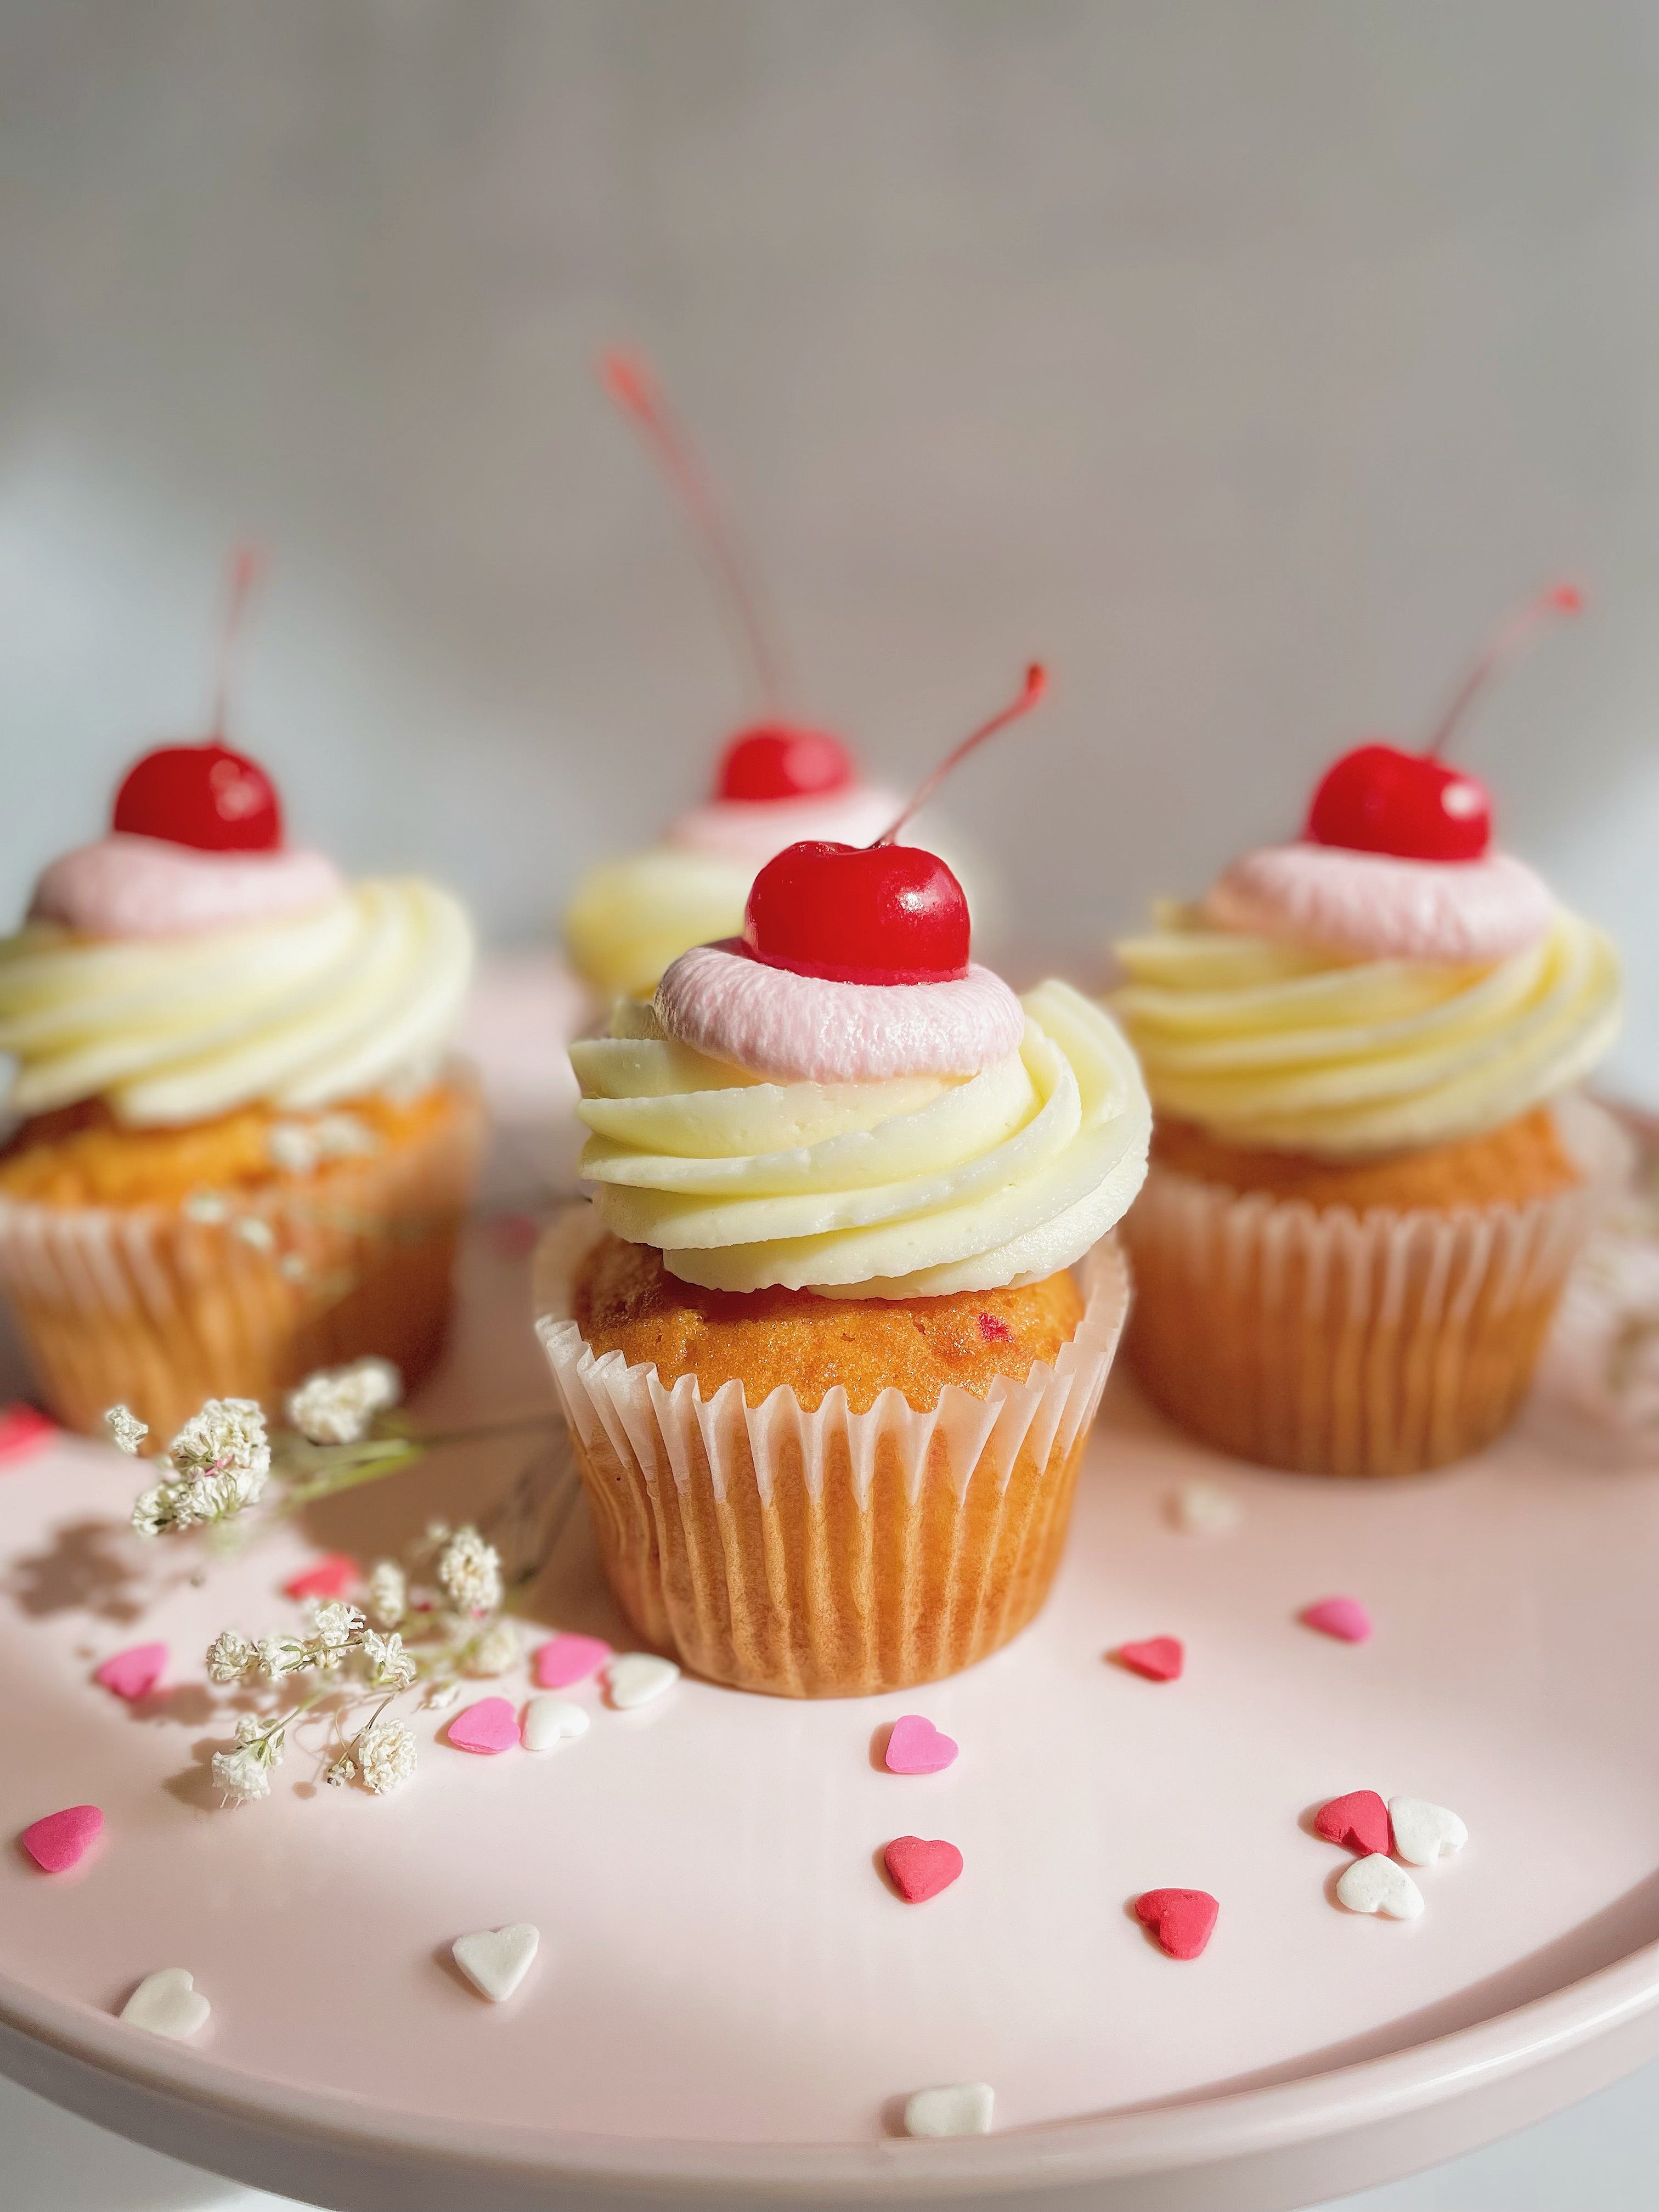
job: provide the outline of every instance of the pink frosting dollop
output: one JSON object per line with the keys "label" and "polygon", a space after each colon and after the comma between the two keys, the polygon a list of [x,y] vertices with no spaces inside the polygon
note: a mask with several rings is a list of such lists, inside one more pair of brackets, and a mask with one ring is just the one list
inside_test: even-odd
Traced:
{"label": "pink frosting dollop", "polygon": [[1557,904],[1544,881],[1522,862],[1504,853],[1470,861],[1446,862],[1409,859],[1300,842],[1249,851],[1226,870],[1203,902],[1206,916],[1224,928],[1300,940],[1359,957],[1475,964],[1502,960],[1540,941],[1550,927]]}
{"label": "pink frosting dollop", "polygon": [[880,787],[858,785],[826,795],[761,801],[713,800],[686,811],[670,825],[663,842],[674,848],[739,860],[757,868],[793,842],[823,841],[866,846],[883,835],[900,813],[904,800]]}
{"label": "pink frosting dollop", "polygon": [[867,985],[805,976],[758,962],[738,940],[695,948],[671,964],[658,986],[654,1010],[667,1035],[707,1055],[772,1079],[855,1082],[915,1075],[969,1077],[991,1066],[1019,1048],[1025,1018],[1018,997],[999,976],[975,964],[961,980],[907,985]]}
{"label": "pink frosting dollop", "polygon": [[82,935],[115,939],[169,937],[255,923],[314,907],[342,893],[344,882],[331,861],[315,851],[289,848],[271,853],[210,852],[148,836],[113,833],[99,842],[71,851],[50,863],[36,883],[29,918],[58,922]]}

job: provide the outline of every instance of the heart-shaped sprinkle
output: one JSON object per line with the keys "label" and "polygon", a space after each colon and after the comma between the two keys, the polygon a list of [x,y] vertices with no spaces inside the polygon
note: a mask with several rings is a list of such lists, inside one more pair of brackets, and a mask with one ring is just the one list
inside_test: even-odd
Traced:
{"label": "heart-shaped sprinkle", "polygon": [[1144,1893],[1135,1900],[1135,1916],[1152,1930],[1163,1949],[1170,1956],[1183,1960],[1195,1959],[1206,1948],[1218,1917],[1218,1900],[1203,1891],[1177,1888],[1160,1888]]}
{"label": "heart-shaped sprinkle", "polygon": [[1391,1847],[1389,1811],[1379,1794],[1370,1790],[1358,1790],[1335,1798],[1322,1807],[1315,1817],[1315,1828],[1321,1837],[1364,1855],[1387,1854]]}
{"label": "heart-shaped sprinkle", "polygon": [[194,1988],[192,1974],[181,1967],[168,1967],[154,1972],[139,1983],[119,2014],[123,2021],[171,2039],[185,2039],[197,2033],[209,2019],[212,2008],[207,1998]]}
{"label": "heart-shaped sprinkle", "polygon": [[496,1696],[478,1700],[460,1711],[448,1723],[446,1738],[453,1747],[480,1754],[499,1754],[514,1747],[520,1741],[520,1725],[514,1707],[506,1698]]}
{"label": "heart-shaped sprinkle", "polygon": [[537,1954],[540,1932],[532,1923],[514,1923],[495,1929],[475,1932],[455,1939],[452,1952],[458,1966],[485,1998],[498,2004],[511,1996],[521,1982]]}
{"label": "heart-shaped sprinkle", "polygon": [[42,1817],[24,1830],[19,1838],[21,1847],[45,1872],[63,1872],[76,1864],[100,1832],[105,1820],[100,1808],[79,1804]]}
{"label": "heart-shaped sprinkle", "polygon": [[130,1648],[112,1656],[96,1668],[94,1680],[116,1695],[131,1702],[147,1697],[162,1676],[168,1661],[168,1648],[165,1643],[157,1642]]}
{"label": "heart-shaped sprinkle", "polygon": [[529,1700],[525,1709],[522,1727],[522,1741],[526,1750],[541,1751],[563,1741],[574,1740],[587,1732],[591,1717],[585,1708],[570,1700],[552,1695],[540,1695]]}
{"label": "heart-shaped sprinkle", "polygon": [[1115,1655],[1121,1664],[1151,1680],[1167,1681],[1179,1678],[1184,1667],[1184,1649],[1180,1640],[1172,1637],[1162,1636],[1121,1645]]}
{"label": "heart-shaped sprinkle", "polygon": [[963,1859],[958,1848],[947,1841],[905,1836],[890,1842],[884,1850],[884,1864],[895,1887],[907,1902],[925,1902],[952,1884],[963,1872]]}
{"label": "heart-shaped sprinkle", "polygon": [[1452,1811],[1427,1801],[1398,1796],[1389,1802],[1388,1810],[1393,1824],[1394,1844],[1398,1856],[1413,1865],[1428,1865],[1462,1850],[1469,1833],[1463,1820]]}
{"label": "heart-shaped sprinkle", "polygon": [[554,1690],[568,1687],[593,1674],[611,1656],[611,1647],[603,1639],[572,1632],[557,1635],[537,1647],[532,1660],[535,1679],[539,1687]]}
{"label": "heart-shaped sprinkle", "polygon": [[58,1432],[56,1424],[35,1407],[20,1401],[0,1409],[0,1468],[21,1463],[49,1443]]}
{"label": "heart-shaped sprinkle", "polygon": [[1170,1511],[1176,1526],[1186,1533],[1198,1534],[1221,1534],[1238,1526],[1243,1511],[1233,1493],[1217,1483],[1202,1479],[1193,1479],[1182,1483],[1170,1499]]}
{"label": "heart-shaped sprinkle", "polygon": [[611,1705],[619,1710],[629,1710],[650,1703],[665,1692],[680,1677],[680,1669],[674,1662],[653,1654],[629,1653],[611,1657],[605,1669],[606,1687]]}
{"label": "heart-shaped sprinkle", "polygon": [[330,1553],[283,1584],[284,1594],[295,1601],[314,1598],[337,1601],[357,1586],[362,1578],[357,1562],[343,1553]]}
{"label": "heart-shaped sprinkle", "polygon": [[920,1775],[940,1771],[952,1764],[959,1753],[956,1741],[939,1730],[930,1720],[920,1716],[906,1715],[896,1721],[890,1729],[883,1758],[888,1771],[897,1775]]}
{"label": "heart-shaped sprinkle", "polygon": [[907,2101],[903,2113],[906,2133],[914,2137],[939,2137],[989,2133],[992,2124],[994,2104],[994,2088],[983,2082],[970,2082],[933,2087],[915,2092]]}
{"label": "heart-shaped sprinkle", "polygon": [[1423,1897],[1409,1875],[1390,1859],[1377,1853],[1354,1861],[1344,1871],[1335,1887],[1339,1901],[1352,1912],[1381,1915],[1401,1920],[1417,1917],[1424,1909]]}
{"label": "heart-shaped sprinkle", "polygon": [[1337,1639],[1357,1644],[1366,1642],[1373,1633],[1373,1626],[1365,1607],[1357,1599],[1346,1595],[1334,1595],[1317,1601],[1305,1607],[1299,1617],[1304,1625]]}

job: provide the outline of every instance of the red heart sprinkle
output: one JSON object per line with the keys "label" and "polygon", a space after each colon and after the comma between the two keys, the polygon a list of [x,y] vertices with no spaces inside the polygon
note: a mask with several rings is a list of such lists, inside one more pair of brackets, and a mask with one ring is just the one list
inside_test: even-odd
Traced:
{"label": "red heart sprinkle", "polygon": [[981,1311],[978,1316],[978,1328],[982,1339],[987,1341],[1012,1341],[1013,1332],[1007,1323],[999,1316]]}
{"label": "red heart sprinkle", "polygon": [[519,1743],[520,1726],[514,1706],[503,1697],[489,1697],[476,1702],[454,1717],[448,1725],[446,1735],[450,1745],[465,1751],[488,1755],[503,1753]]}
{"label": "red heart sprinkle", "polygon": [[158,1642],[130,1648],[114,1656],[94,1669],[94,1680],[118,1697],[133,1702],[148,1695],[161,1677],[168,1661],[168,1648],[166,1644]]}
{"label": "red heart sprinkle", "polygon": [[1363,1856],[1389,1853],[1391,1848],[1391,1828],[1387,1806],[1377,1792],[1358,1790],[1323,1804],[1315,1817],[1315,1827],[1320,1837],[1350,1848]]}
{"label": "red heart sprinkle", "polygon": [[932,1898],[953,1883],[963,1872],[963,1861],[959,1849],[947,1841],[905,1836],[889,1843],[883,1854],[887,1874],[902,1897],[908,1902],[921,1902]]}
{"label": "red heart sprinkle", "polygon": [[19,1839],[23,1849],[45,1872],[58,1873],[75,1866],[101,1831],[105,1816],[97,1806],[80,1804],[40,1818],[22,1832]]}
{"label": "red heart sprinkle", "polygon": [[560,1689],[574,1685],[593,1673],[611,1656],[611,1647],[603,1639],[575,1632],[562,1632],[538,1646],[533,1655],[533,1666],[538,1686],[546,1689]]}
{"label": "red heart sprinkle", "polygon": [[330,1600],[340,1599],[358,1584],[362,1574],[356,1560],[343,1553],[326,1554],[313,1565],[297,1574],[283,1585],[284,1594],[293,1599],[320,1598]]}
{"label": "red heart sprinkle", "polygon": [[0,1409],[0,1465],[17,1464],[46,1445],[57,1433],[56,1425],[32,1405],[20,1401]]}
{"label": "red heart sprinkle", "polygon": [[1115,1655],[1122,1665],[1151,1680],[1166,1681],[1180,1678],[1184,1666],[1184,1648],[1178,1638],[1164,1636],[1121,1645]]}
{"label": "red heart sprinkle", "polygon": [[1352,1596],[1337,1595],[1321,1600],[1307,1607],[1299,1616],[1304,1624],[1335,1638],[1358,1644],[1369,1640],[1373,1632],[1371,1620],[1364,1606]]}
{"label": "red heart sprinkle", "polygon": [[956,1741],[939,1730],[932,1722],[921,1716],[904,1715],[891,1726],[883,1758],[889,1772],[902,1775],[927,1774],[940,1771],[954,1762],[959,1752]]}
{"label": "red heart sprinkle", "polygon": [[1218,1917],[1218,1902],[1212,1895],[1200,1891],[1178,1888],[1162,1888],[1146,1892],[1136,1899],[1134,1909],[1138,1918],[1152,1929],[1167,1954],[1182,1960],[1197,1958],[1206,1947]]}

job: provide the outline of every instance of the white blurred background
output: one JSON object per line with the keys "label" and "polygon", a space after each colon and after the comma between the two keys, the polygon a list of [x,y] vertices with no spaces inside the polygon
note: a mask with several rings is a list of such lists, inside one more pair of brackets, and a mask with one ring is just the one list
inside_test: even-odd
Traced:
{"label": "white blurred background", "polygon": [[1161,890],[1195,890],[1241,842],[1293,830],[1318,768],[1361,736],[1421,732],[1492,617],[1545,577],[1578,577],[1592,611],[1549,640],[1469,730],[1462,757],[1497,787],[1506,836],[1624,939],[1634,985],[1618,1086],[1659,1101],[1659,11],[1638,0],[1392,0],[1385,8],[1309,0],[15,0],[0,13],[0,909],[12,914],[44,858],[101,830],[118,769],[149,741],[200,727],[222,552],[248,532],[273,552],[232,733],[277,774],[295,831],[359,866],[418,864],[460,884],[499,943],[544,935],[585,856],[642,841],[706,782],[716,740],[749,706],[730,640],[674,514],[592,373],[600,347],[628,339],[650,354],[723,476],[783,619],[800,709],[847,731],[886,779],[904,781],[1006,695],[1030,654],[1052,663],[1053,705],[962,775],[948,811],[1005,867],[1022,939],[1084,956]]}

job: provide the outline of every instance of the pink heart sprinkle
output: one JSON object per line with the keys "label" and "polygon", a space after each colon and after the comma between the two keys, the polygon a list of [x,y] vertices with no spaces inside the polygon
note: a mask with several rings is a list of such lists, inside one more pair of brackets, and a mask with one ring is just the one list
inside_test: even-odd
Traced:
{"label": "pink heart sprinkle", "polygon": [[9,1405],[0,1411],[0,1465],[17,1464],[46,1445],[57,1433],[56,1425],[32,1405],[21,1401]]}
{"label": "pink heart sprinkle", "polygon": [[168,1646],[158,1641],[127,1649],[102,1663],[94,1670],[94,1680],[117,1696],[131,1702],[146,1697],[159,1681],[168,1662]]}
{"label": "pink heart sprinkle", "polygon": [[1121,1645],[1115,1655],[1122,1665],[1150,1680],[1165,1681],[1179,1679],[1184,1666],[1184,1648],[1178,1638],[1164,1636]]}
{"label": "pink heart sprinkle", "polygon": [[503,1697],[489,1697],[476,1702],[457,1715],[447,1726],[447,1739],[453,1747],[479,1754],[497,1754],[514,1747],[520,1741],[519,1718],[513,1705]]}
{"label": "pink heart sprinkle", "polygon": [[1358,1790],[1324,1803],[1315,1816],[1315,1831],[1325,1839],[1352,1848],[1363,1856],[1388,1854],[1391,1849],[1391,1827],[1387,1805],[1377,1792]]}
{"label": "pink heart sprinkle", "polygon": [[947,1841],[905,1836],[890,1842],[884,1850],[884,1864],[898,1893],[908,1902],[925,1902],[953,1883],[963,1872],[963,1859],[958,1848]]}
{"label": "pink heart sprinkle", "polygon": [[611,1656],[611,1647],[601,1638],[574,1632],[561,1633],[538,1646],[533,1655],[535,1678],[540,1687],[552,1689],[568,1687],[592,1674]]}
{"label": "pink heart sprinkle", "polygon": [[1134,1909],[1138,1918],[1152,1929],[1161,1947],[1172,1957],[1187,1960],[1198,1957],[1206,1946],[1218,1917],[1218,1901],[1211,1894],[1200,1891],[1165,1887],[1145,1893],[1136,1899]]}
{"label": "pink heart sprinkle", "polygon": [[105,1819],[100,1808],[91,1805],[78,1805],[42,1817],[23,1831],[19,1840],[24,1850],[48,1874],[67,1870],[77,1863],[101,1832]]}
{"label": "pink heart sprinkle", "polygon": [[896,1775],[916,1775],[939,1772],[951,1765],[958,1755],[958,1745],[923,1716],[906,1715],[893,1723],[883,1757],[888,1771]]}
{"label": "pink heart sprinkle", "polygon": [[1368,1640],[1373,1633],[1372,1622],[1363,1603],[1350,1595],[1336,1595],[1322,1600],[1306,1607],[1299,1617],[1304,1625],[1338,1639],[1357,1644]]}
{"label": "pink heart sprinkle", "polygon": [[295,1601],[313,1598],[337,1600],[358,1585],[361,1577],[357,1561],[343,1553],[326,1554],[313,1566],[297,1574],[283,1585],[284,1594]]}

